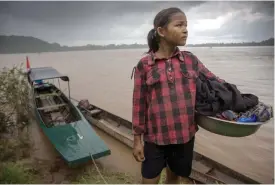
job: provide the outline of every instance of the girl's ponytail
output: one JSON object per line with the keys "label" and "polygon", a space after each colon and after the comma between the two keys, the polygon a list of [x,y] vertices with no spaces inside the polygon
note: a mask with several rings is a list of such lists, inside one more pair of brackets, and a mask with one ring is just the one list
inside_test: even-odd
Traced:
{"label": "girl's ponytail", "polygon": [[148,53],[152,51],[155,52],[159,49],[159,47],[157,39],[157,34],[155,30],[156,29],[151,29],[148,34],[147,38],[147,42],[149,47],[149,49]]}

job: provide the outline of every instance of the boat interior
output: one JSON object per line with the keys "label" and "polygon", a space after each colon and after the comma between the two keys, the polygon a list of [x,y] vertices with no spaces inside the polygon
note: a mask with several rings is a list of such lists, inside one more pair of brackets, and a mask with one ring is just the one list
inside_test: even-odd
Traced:
{"label": "boat interior", "polygon": [[80,115],[79,114],[76,109],[70,101],[55,85],[51,84],[43,84],[45,85],[35,86],[34,89],[34,95],[36,107],[40,115],[42,120],[47,127],[50,127],[63,125],[75,122],[81,119]]}

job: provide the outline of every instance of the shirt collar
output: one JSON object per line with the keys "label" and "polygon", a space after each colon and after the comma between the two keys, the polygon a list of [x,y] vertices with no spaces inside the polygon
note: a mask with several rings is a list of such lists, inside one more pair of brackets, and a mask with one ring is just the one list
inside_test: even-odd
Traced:
{"label": "shirt collar", "polygon": [[[148,65],[153,65],[158,61],[156,60],[161,60],[161,59],[157,57],[153,51],[152,50],[149,54]],[[183,62],[184,62],[184,57],[182,53],[177,46],[171,58],[176,57],[178,57],[179,60]]]}

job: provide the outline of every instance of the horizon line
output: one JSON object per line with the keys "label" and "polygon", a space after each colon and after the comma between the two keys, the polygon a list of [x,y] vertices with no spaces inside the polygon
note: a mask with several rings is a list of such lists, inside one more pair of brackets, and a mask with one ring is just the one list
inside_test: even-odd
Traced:
{"label": "horizon line", "polygon": [[[51,42],[41,39],[37,37],[32,36],[16,35],[3,35],[5,34],[1,35],[0,36],[13,37],[27,37],[37,39],[50,44],[57,44],[61,47],[79,47],[92,46],[108,46],[112,45],[116,46],[127,45],[141,45],[139,46],[147,45],[147,43],[145,44],[140,44],[136,43],[128,44],[124,43],[116,44],[112,43],[108,44],[104,44],[100,45],[96,44],[76,45],[63,45],[57,42]],[[274,37],[270,37],[263,40],[257,41],[253,40],[249,41],[237,42],[213,42],[203,43],[191,44],[187,44],[184,46],[193,45],[197,45],[214,44],[235,44],[252,43],[258,43],[272,39],[274,39]]]}

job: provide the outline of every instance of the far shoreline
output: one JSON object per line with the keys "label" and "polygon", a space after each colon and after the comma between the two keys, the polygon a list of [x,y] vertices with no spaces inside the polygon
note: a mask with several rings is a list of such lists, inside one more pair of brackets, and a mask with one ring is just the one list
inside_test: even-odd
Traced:
{"label": "far shoreline", "polygon": [[[58,43],[50,43],[46,41],[34,37],[18,36],[0,36],[0,54],[10,54],[33,53],[46,53],[50,52],[79,51],[95,51],[104,50],[139,49],[144,49],[148,50],[147,44],[139,44],[135,43],[131,44],[117,44],[97,45],[91,44],[80,46],[71,46],[61,45]],[[188,44],[184,47],[189,48],[195,47],[206,48],[229,47],[249,47],[274,46],[274,38],[269,38],[269,39],[258,42],[253,41],[249,42],[231,43],[208,43],[192,44]]]}
{"label": "far shoreline", "polygon": [[[103,51],[126,50],[145,50],[145,52],[149,49],[145,47],[137,47],[135,48],[115,48],[97,49],[92,49],[74,50],[54,51],[50,51],[34,52],[22,52],[4,53],[0,53],[0,55],[10,55],[19,54],[17,55],[24,54],[37,54],[54,53],[72,52],[76,52],[93,51]],[[274,45],[272,46],[235,46],[231,45],[233,46],[180,46],[178,47],[182,50],[184,50],[184,48],[190,49],[193,48],[210,49],[221,48],[269,48],[274,47]]]}

